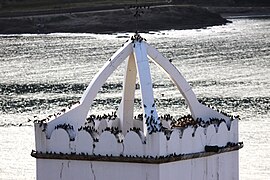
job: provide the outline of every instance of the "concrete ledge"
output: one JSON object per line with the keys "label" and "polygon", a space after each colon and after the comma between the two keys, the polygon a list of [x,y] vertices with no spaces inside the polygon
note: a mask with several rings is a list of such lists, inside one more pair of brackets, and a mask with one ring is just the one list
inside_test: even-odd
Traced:
{"label": "concrete ledge", "polygon": [[156,164],[160,164],[178,161],[191,159],[205,157],[228,152],[235,151],[240,149],[244,146],[242,142],[230,147],[219,147],[219,150],[216,152],[202,152],[186,154],[181,154],[179,155],[173,154],[166,156],[153,157],[151,156],[145,156],[141,157],[137,156],[113,156],[109,155],[105,156],[97,155],[90,155],[82,153],[80,154],[76,154],[52,153],[53,152],[47,153],[37,152],[33,150],[30,155],[38,159],[52,159],[71,160],[92,161],[101,161],[118,162],[137,163]]}

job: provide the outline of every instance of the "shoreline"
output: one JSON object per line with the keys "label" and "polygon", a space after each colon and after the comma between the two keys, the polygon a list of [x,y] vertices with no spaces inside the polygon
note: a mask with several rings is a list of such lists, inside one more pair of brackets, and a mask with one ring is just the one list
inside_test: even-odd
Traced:
{"label": "shoreline", "polygon": [[195,29],[218,25],[223,25],[230,22],[218,14],[207,10],[206,8],[190,5],[181,6],[175,5],[162,5],[160,6],[156,6],[146,9],[139,9],[140,14],[139,18],[134,17],[136,10],[130,8],[101,10],[89,11],[72,12],[68,13],[32,15],[16,17],[0,17],[0,26],[4,28],[0,28],[0,34],[44,33],[95,33],[106,34],[128,32],[133,32],[136,30],[144,32],[175,29],[179,30],[184,29]]}
{"label": "shoreline", "polygon": [[268,15],[257,15],[255,14],[249,15],[233,14],[228,14],[224,15],[220,15],[223,17],[227,19],[250,19],[261,18],[259,19],[263,18],[270,19],[270,15],[266,14]]}
{"label": "shoreline", "polygon": [[219,13],[222,17],[227,19],[244,18],[270,18],[270,7],[204,7],[206,8],[210,11],[215,13]]}
{"label": "shoreline", "polygon": [[197,29],[230,23],[231,21],[226,19],[249,18],[270,18],[270,7],[200,7],[192,5],[155,5],[148,9],[140,9],[142,13],[138,20],[134,17],[135,9],[133,9],[121,6],[116,6],[110,9],[109,7],[75,8],[69,12],[69,9],[62,9],[56,12],[50,11],[20,12],[16,13],[12,12],[12,16],[7,16],[0,12],[0,34],[38,34],[61,33],[84,33],[107,34],[133,32],[137,30],[141,32],[158,31],[174,29],[176,30],[191,29]]}

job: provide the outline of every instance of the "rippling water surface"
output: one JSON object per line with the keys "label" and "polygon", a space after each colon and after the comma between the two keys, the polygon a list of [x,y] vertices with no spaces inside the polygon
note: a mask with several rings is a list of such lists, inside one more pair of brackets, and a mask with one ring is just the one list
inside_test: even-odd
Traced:
{"label": "rippling water surface", "polygon": [[[192,86],[195,93],[199,99],[221,110],[241,117],[240,128],[240,141],[244,141],[245,147],[240,150],[240,179],[261,180],[270,178],[270,115],[270,23],[270,19],[233,19],[233,23],[225,26],[220,26],[197,30],[165,31],[141,35],[153,46],[161,52],[177,67]],[[79,100],[83,92],[93,77],[114,52],[125,42],[130,34],[110,35],[78,34],[50,34],[46,35],[16,35],[0,36],[0,157],[1,161],[0,168],[0,179],[12,179],[21,180],[35,179],[35,159],[29,155],[34,146],[34,137],[32,123],[26,122],[35,115],[42,118],[59,110]],[[151,62],[151,70],[153,74],[154,94],[157,100],[157,109],[159,113],[170,113],[174,115],[188,114],[183,98],[172,83],[160,69]],[[124,63],[113,74],[101,89],[91,109],[96,114],[106,111],[110,112],[117,108],[121,97]],[[139,90],[136,90],[136,111],[140,112],[140,97]]]}

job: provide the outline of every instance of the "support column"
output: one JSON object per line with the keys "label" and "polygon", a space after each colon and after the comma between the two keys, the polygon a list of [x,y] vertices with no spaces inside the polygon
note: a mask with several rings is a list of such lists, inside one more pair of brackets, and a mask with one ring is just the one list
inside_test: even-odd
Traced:
{"label": "support column", "polygon": [[154,101],[153,91],[152,86],[153,88],[152,82],[149,64],[149,61],[147,55],[145,44],[144,42],[138,42],[138,41],[134,43],[135,45],[134,49],[135,57],[140,85],[141,94],[142,98],[142,106],[144,114],[143,117],[143,131],[145,136],[147,133],[147,131],[150,132],[159,131],[161,127],[160,124]]}
{"label": "support column", "polygon": [[124,135],[128,132],[126,131],[133,127],[133,122],[134,106],[134,102],[136,83],[136,76],[137,74],[135,61],[133,52],[131,54],[126,64],[125,75],[124,79],[123,92],[121,103],[119,108],[120,122],[120,127]]}

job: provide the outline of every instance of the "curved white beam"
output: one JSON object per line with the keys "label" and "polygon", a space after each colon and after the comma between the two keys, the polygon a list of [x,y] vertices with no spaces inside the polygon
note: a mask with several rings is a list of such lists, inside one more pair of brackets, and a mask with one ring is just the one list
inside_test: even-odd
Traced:
{"label": "curved white beam", "polygon": [[132,45],[130,41],[129,41],[122,47],[116,52],[114,54],[110,59],[110,60],[106,62],[90,83],[80,100],[80,105],[69,111],[61,115],[52,121],[48,122],[46,133],[48,138],[50,138],[51,134],[54,129],[56,125],[65,123],[73,126],[75,131],[77,131],[78,127],[82,126],[84,123],[89,110],[91,106],[93,101],[102,85],[104,84],[107,79],[120,64],[132,53]]}
{"label": "curved white beam", "polygon": [[[148,54],[152,60],[164,70],[175,84],[185,99],[190,109],[193,118],[201,118],[206,121],[210,118],[222,118],[226,120],[228,125],[230,122],[228,117],[199,103],[195,95],[190,86],[175,66],[174,66],[154,48],[142,41],[133,43],[129,41],[112,56],[110,60],[105,63],[105,64],[95,76],[87,88],[82,97],[78,106],[71,110],[61,115],[48,123],[46,133],[46,134],[49,139],[52,132],[57,125],[66,123],[72,125],[75,131],[84,124],[86,117],[94,99],[102,85],[104,84],[107,79],[120,64],[130,55],[130,63],[134,64],[129,66],[133,72],[131,73],[126,71],[126,77],[124,91],[132,90],[133,92],[123,93],[124,104],[121,103],[121,111],[122,125],[126,131],[131,125],[131,123],[123,124],[127,119],[125,117],[133,118],[133,108],[133,104],[130,102],[134,100],[134,88],[136,79],[135,65],[139,76],[142,98],[142,105],[145,116],[144,117],[144,134],[146,135],[147,131],[146,120],[147,117],[153,117],[154,125],[148,126],[150,133],[154,127],[158,130],[159,121],[154,102],[151,75],[149,67],[149,61],[147,55]],[[130,112],[126,113],[126,108],[129,108]],[[129,107],[125,107],[125,103]],[[131,46],[135,45],[134,48]],[[128,71],[129,68],[125,69]],[[134,53],[134,58],[132,53]]]}
{"label": "curved white beam", "polygon": [[136,60],[137,69],[140,85],[141,94],[142,98],[142,107],[144,112],[143,121],[143,125],[144,129],[143,130],[145,136],[147,132],[159,131],[161,127],[160,128],[160,123],[156,109],[154,101],[153,90],[153,88],[151,76],[149,64],[149,58],[148,60],[145,44],[144,42],[138,42],[138,41],[134,43],[135,62]]}
{"label": "curved white beam", "polygon": [[131,42],[128,42],[121,48],[111,57],[109,61],[107,61],[97,74],[94,77],[87,88],[82,97],[80,100],[80,101],[84,108],[88,109],[86,110],[88,111],[91,106],[92,103],[102,85],[103,85],[108,78],[119,65],[132,53],[132,46]]}
{"label": "curved white beam", "polygon": [[148,54],[154,62],[160,66],[168,75],[177,87],[185,99],[188,105],[191,112],[192,116],[194,119],[198,118],[202,118],[203,120],[207,120],[210,118],[221,118],[225,119],[228,124],[229,117],[226,116],[217,112],[212,109],[207,107],[200,103],[198,101],[191,87],[185,79],[174,65],[153,47],[146,43],[145,42]]}
{"label": "curved white beam", "polygon": [[191,86],[189,84],[177,69],[176,67],[171,64],[167,58],[166,58],[154,48],[148,44],[146,44],[148,54],[154,62],[160,66],[167,74],[177,87],[178,89],[186,100],[193,116],[197,117],[194,112],[192,107],[197,106],[198,102],[196,97],[192,90]]}
{"label": "curved white beam", "polygon": [[130,128],[133,128],[133,124],[134,104],[135,93],[136,83],[136,76],[137,74],[136,65],[133,52],[131,54],[126,64],[125,75],[124,83],[123,87],[122,98],[121,102],[119,106],[118,112],[120,119],[120,130],[121,128],[123,134],[125,135]]}

